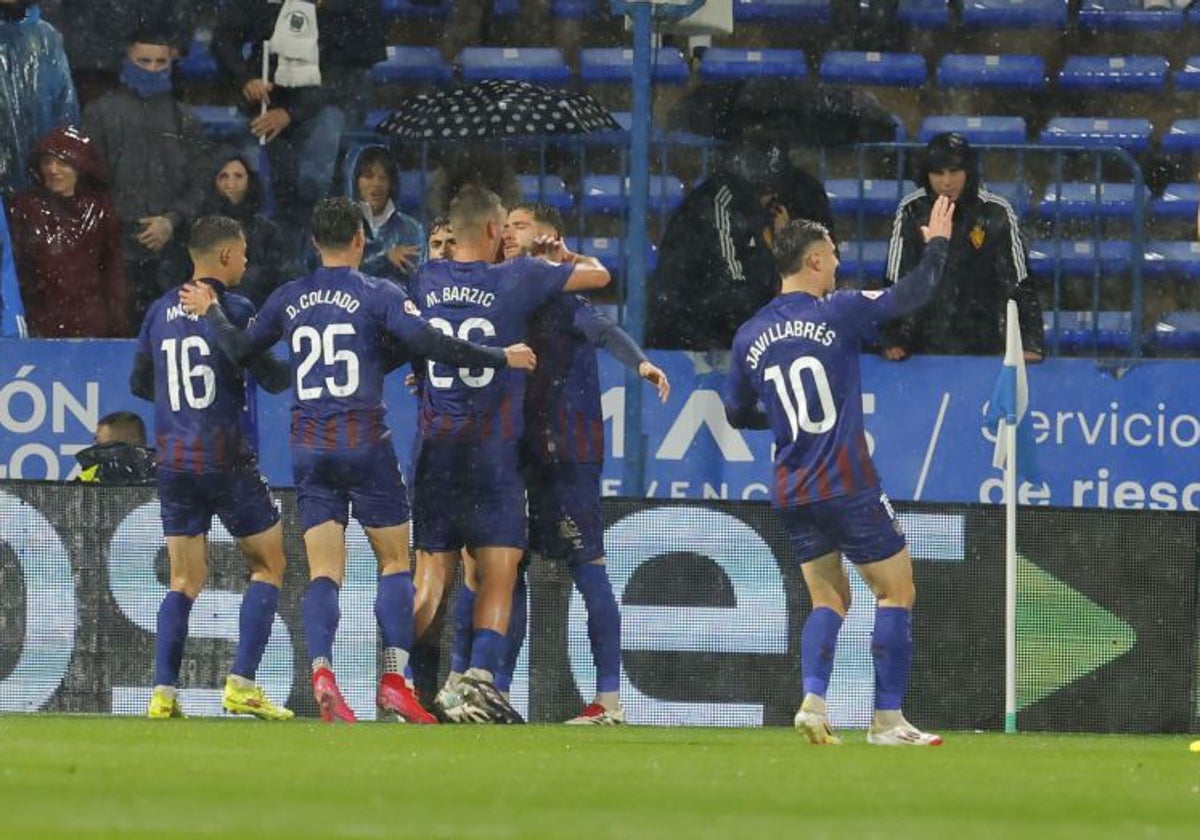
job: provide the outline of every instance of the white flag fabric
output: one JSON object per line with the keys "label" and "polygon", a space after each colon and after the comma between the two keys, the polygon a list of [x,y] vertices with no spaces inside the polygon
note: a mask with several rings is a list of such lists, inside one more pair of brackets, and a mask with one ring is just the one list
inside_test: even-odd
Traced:
{"label": "white flag fabric", "polygon": [[1028,410],[1029,398],[1027,377],[1016,302],[1009,299],[1006,313],[1006,345],[1003,366],[992,393],[985,419],[986,425],[997,434],[993,458],[993,467],[1003,470],[1008,457],[1006,438],[1001,432],[1001,421],[1017,428],[1017,473],[1032,480],[1036,472],[1033,457],[1034,442],[1029,424],[1023,422]]}

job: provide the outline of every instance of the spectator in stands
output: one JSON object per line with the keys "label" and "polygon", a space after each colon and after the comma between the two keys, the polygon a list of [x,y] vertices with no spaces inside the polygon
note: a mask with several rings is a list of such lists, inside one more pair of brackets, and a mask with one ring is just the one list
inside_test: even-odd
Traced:
{"label": "spectator in stands", "polygon": [[73,127],[55,129],[38,143],[30,157],[29,174],[34,186],[16,195],[10,208],[14,255],[30,336],[44,338],[128,337],[125,284],[120,247],[120,227],[109,197],[103,169],[93,144]]}
{"label": "spectator in stands", "polygon": [[1004,353],[1006,300],[1013,297],[1017,302],[1026,361],[1041,361],[1044,346],[1041,307],[1026,268],[1026,256],[1016,215],[1007,200],[981,187],[976,152],[962,135],[953,132],[936,135],[928,144],[918,182],[922,187],[903,198],[896,212],[887,268],[887,284],[893,284],[917,264],[925,248],[921,227],[927,224],[934,201],[943,194],[955,202],[955,223],[945,270],[933,300],[910,318],[886,325],[882,332],[883,356],[897,362],[914,353],[984,355]]}
{"label": "spectator in stands", "polygon": [[57,126],[78,123],[79,108],[60,34],[48,23],[41,19],[38,7],[30,0],[0,0],[0,197],[6,197],[27,186],[25,162],[29,153],[40,138]]}
{"label": "spectator in stands", "polygon": [[93,140],[109,174],[115,205],[122,228],[130,327],[136,333],[146,308],[174,283],[187,264],[181,243],[187,224],[196,216],[203,200],[205,175],[211,152],[199,124],[176,99],[172,89],[170,38],[166,33],[146,31],[133,35],[120,74],[121,86],[87,106],[84,113],[84,132]]}
{"label": "spectator in stands", "polygon": [[[343,126],[361,124],[369,67],[386,58],[385,30],[380,2],[324,2],[315,4],[301,0],[284,0],[283,4],[256,0],[224,0],[210,48],[224,73],[236,82],[247,105],[252,109],[250,129],[255,138],[267,141],[278,221],[299,246],[303,244],[303,233],[315,203],[331,191]],[[267,40],[275,67],[267,80],[262,77],[262,51]],[[251,43],[249,58],[243,57],[243,45]]]}
{"label": "spectator in stands", "polygon": [[363,212],[367,239],[360,270],[365,274],[392,279],[402,284],[415,273],[417,266],[428,258],[425,229],[417,220],[401,212],[396,205],[399,186],[399,176],[392,157],[383,146],[368,146],[360,152],[355,163],[353,180],[356,200]]}
{"label": "spectator in stands", "polygon": [[710,177],[691,192],[670,219],[662,239],[657,269],[648,286],[646,347],[700,351],[727,350],[737,329],[777,292],[779,278],[770,246],[774,232],[788,222],[788,211],[778,204],[779,185],[789,164],[782,146],[752,142],[737,147]]}
{"label": "spectator in stands", "polygon": [[94,437],[94,445],[78,452],[76,458],[82,469],[77,479],[82,482],[116,485],[131,485],[152,484],[155,479],[154,451],[146,446],[146,430],[143,420],[137,414],[126,411],[118,411],[106,415],[99,420]]}
{"label": "spectator in stands", "polygon": [[200,216],[217,215],[235,219],[242,225],[247,243],[247,268],[237,291],[249,299],[259,308],[276,287],[302,273],[302,268],[293,257],[284,234],[276,223],[261,211],[264,199],[262,183],[257,173],[244,157],[234,151],[218,155],[215,170],[210,180]]}
{"label": "spectator in stands", "polygon": [[46,16],[61,29],[72,74],[80,100],[85,105],[117,85],[125,47],[134,33],[146,29],[162,30],[169,36],[173,58],[187,54],[202,5],[211,6],[211,0],[42,0],[41,5]]}
{"label": "spectator in stands", "polygon": [[453,252],[455,241],[448,217],[443,216],[437,218],[431,223],[427,247],[427,259],[453,259]]}

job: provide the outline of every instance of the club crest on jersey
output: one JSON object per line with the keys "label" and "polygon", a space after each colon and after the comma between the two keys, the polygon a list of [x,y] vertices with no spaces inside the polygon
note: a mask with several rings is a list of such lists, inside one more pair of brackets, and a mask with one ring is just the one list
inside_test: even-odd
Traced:
{"label": "club crest on jersey", "polygon": [[982,224],[978,224],[969,232],[969,239],[971,243],[976,250],[980,249],[984,245],[985,239],[985,232]]}
{"label": "club crest on jersey", "polygon": [[414,301],[410,299],[405,299],[403,306],[405,312],[410,315],[416,317],[420,317],[421,313]]}

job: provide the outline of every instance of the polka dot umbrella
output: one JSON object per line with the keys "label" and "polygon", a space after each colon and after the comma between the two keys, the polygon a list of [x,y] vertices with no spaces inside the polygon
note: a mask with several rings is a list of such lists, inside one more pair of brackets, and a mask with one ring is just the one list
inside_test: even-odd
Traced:
{"label": "polka dot umbrella", "polygon": [[587,133],[622,129],[610,113],[590,95],[549,88],[528,82],[489,79],[467,87],[420,95],[406,101],[393,113],[379,123],[376,130],[402,139],[436,141],[465,140],[493,140],[509,138]]}

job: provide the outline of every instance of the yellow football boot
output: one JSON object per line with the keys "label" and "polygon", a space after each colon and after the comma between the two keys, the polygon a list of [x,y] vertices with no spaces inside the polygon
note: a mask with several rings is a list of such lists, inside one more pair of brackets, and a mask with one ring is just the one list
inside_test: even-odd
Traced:
{"label": "yellow football boot", "polygon": [[288,708],[274,704],[266,695],[262,688],[253,684],[243,687],[238,686],[232,675],[227,678],[222,697],[222,706],[225,711],[232,714],[248,714],[264,720],[291,720],[294,716],[294,712]]}
{"label": "yellow football boot", "polygon": [[170,694],[163,687],[155,687],[153,692],[147,712],[147,717],[153,720],[164,720],[172,718],[182,718],[186,717],[178,701],[177,695]]}

